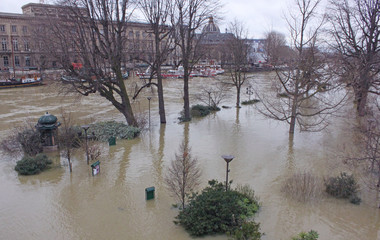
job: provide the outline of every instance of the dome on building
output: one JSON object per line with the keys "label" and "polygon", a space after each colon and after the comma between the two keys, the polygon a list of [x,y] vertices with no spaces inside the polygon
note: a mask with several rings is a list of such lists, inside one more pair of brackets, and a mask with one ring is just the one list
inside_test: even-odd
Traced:
{"label": "dome on building", "polygon": [[220,33],[220,30],[218,26],[214,24],[213,17],[211,17],[213,16],[209,17],[209,21],[207,25],[203,28],[202,32],[205,33]]}
{"label": "dome on building", "polygon": [[46,111],[45,115],[44,115],[40,117],[36,126],[36,128],[40,130],[55,129],[59,126],[61,126],[60,125],[59,121],[57,124],[57,117],[47,112]]}
{"label": "dome on building", "polygon": [[48,113],[47,111],[45,114],[46,115],[41,116],[38,121],[38,123],[43,125],[46,124],[53,124],[57,122],[57,117],[53,115]]}

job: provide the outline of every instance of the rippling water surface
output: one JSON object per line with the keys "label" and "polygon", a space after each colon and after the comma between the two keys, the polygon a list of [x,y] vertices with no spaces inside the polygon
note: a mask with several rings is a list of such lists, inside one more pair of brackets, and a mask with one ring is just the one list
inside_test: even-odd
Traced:
{"label": "rippling water surface", "polygon": [[[380,216],[376,204],[376,196],[363,189],[363,203],[358,206],[323,195],[318,200],[305,203],[296,203],[286,198],[280,190],[283,180],[297,170],[306,170],[322,177],[338,173],[345,168],[337,156],[342,154],[343,146],[349,148],[355,144],[355,136],[350,129],[353,120],[347,117],[334,120],[328,128],[318,133],[296,133],[293,144],[289,143],[288,125],[263,118],[253,106],[243,106],[240,110],[233,107],[184,124],[178,122],[177,118],[182,107],[182,80],[165,80],[165,96],[167,116],[167,126],[159,124],[157,101],[153,98],[151,105],[151,128],[136,139],[127,141],[118,141],[116,146],[102,145],[101,173],[93,178],[83,152],[76,152],[73,163],[73,173],[69,172],[66,159],[51,154],[55,164],[52,169],[35,176],[18,176],[13,169],[17,159],[0,152],[0,239],[192,239],[183,229],[172,222],[178,211],[171,206],[175,201],[166,189],[163,181],[166,170],[183,140],[188,140],[192,148],[192,154],[197,157],[203,172],[202,187],[211,179],[225,180],[225,163],[220,155],[231,154],[236,157],[230,164],[230,177],[235,184],[248,184],[254,188],[262,203],[262,208],[256,218],[265,233],[264,240],[288,239],[301,231],[317,230],[321,239],[380,240]],[[79,124],[108,120],[123,121],[123,117],[109,103],[99,96],[80,98],[70,95],[58,95],[57,87],[50,85],[42,87],[0,90],[0,138],[4,138],[12,128],[28,120],[35,122],[46,110],[59,117],[61,107],[74,113],[75,121]],[[196,102],[194,94],[199,92],[213,80],[194,78],[191,82],[192,103]],[[148,109],[147,96],[152,95],[147,90],[134,104],[135,111],[147,114]],[[264,91],[266,84],[270,79],[270,74],[260,73],[253,76],[254,84]],[[156,186],[156,199],[145,202],[145,187]],[[222,105],[234,106],[234,95]],[[228,239],[221,235],[203,239]],[[243,100],[249,98],[243,94]]]}

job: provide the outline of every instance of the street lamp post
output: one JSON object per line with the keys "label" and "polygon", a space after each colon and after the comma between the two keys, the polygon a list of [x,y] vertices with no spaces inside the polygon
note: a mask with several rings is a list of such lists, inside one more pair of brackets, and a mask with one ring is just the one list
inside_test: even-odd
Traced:
{"label": "street lamp post", "polygon": [[153,97],[148,96],[150,97],[147,97],[147,98],[149,102],[148,107],[149,111],[148,109],[149,115],[149,129],[150,127],[150,102],[152,98]]}
{"label": "street lamp post", "polygon": [[253,93],[252,87],[250,84],[246,89],[246,95],[247,93],[249,97],[249,101],[250,101],[250,97]]}
{"label": "street lamp post", "polygon": [[234,156],[232,155],[222,155],[221,157],[225,160],[227,164],[226,171],[226,191],[228,191],[228,174],[230,170],[229,169],[229,164],[234,158]]}
{"label": "street lamp post", "polygon": [[85,133],[85,137],[86,149],[86,153],[87,163],[89,166],[89,160],[88,145],[87,130],[89,129],[89,125],[83,125],[82,128],[84,129]]}

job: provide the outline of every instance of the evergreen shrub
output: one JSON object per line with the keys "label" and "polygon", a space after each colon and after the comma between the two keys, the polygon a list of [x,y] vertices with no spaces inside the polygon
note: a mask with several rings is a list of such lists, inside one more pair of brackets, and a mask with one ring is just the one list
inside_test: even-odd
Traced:
{"label": "evergreen shrub", "polygon": [[24,156],[21,160],[16,163],[15,169],[19,174],[24,175],[35,175],[48,168],[48,165],[52,163],[52,161],[44,154],[38,154],[34,157],[28,156]]}
{"label": "evergreen shrub", "polygon": [[358,204],[362,201],[361,200],[358,196],[358,193],[359,187],[353,175],[348,175],[347,173],[343,172],[338,176],[336,177],[331,177],[326,181],[325,182],[326,192],[331,195],[338,198],[345,198],[349,199],[351,203]]}
{"label": "evergreen shrub", "polygon": [[244,101],[243,100],[242,105],[249,105],[254,104],[260,102],[260,100],[256,99],[251,99],[253,100]]}
{"label": "evergreen shrub", "polygon": [[101,122],[93,124],[91,124],[89,130],[88,129],[88,134],[91,138],[92,133],[94,135],[96,139],[103,141],[107,141],[111,137],[115,137],[121,139],[132,139],[138,136],[140,132],[140,129],[132,126],[129,126],[121,122],[112,121],[109,121],[105,122]]}
{"label": "evergreen shrub", "polygon": [[299,233],[299,235],[295,237],[292,238],[292,240],[317,240],[319,236],[319,235],[316,231],[312,230],[306,233],[304,232]]}
{"label": "evergreen shrub", "polygon": [[204,189],[200,194],[196,193],[190,196],[188,206],[180,212],[177,218],[177,223],[181,224],[192,236],[202,236],[210,234],[223,233],[233,233],[240,227],[259,210],[259,204],[256,199],[249,194],[242,193],[236,190],[230,190],[226,191],[225,185],[214,180],[209,181],[209,186]]}

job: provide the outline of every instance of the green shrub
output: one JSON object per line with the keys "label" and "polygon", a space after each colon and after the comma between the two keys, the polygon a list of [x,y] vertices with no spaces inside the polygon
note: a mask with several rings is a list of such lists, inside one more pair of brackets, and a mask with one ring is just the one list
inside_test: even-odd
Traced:
{"label": "green shrub", "polygon": [[195,105],[191,107],[191,116],[196,117],[200,117],[207,116],[211,112],[208,106],[201,105],[197,104],[199,105]]}
{"label": "green shrub", "polygon": [[263,234],[260,231],[260,224],[253,221],[251,222],[244,222],[241,227],[236,228],[232,233],[228,233],[229,237],[234,240],[260,240]]}
{"label": "green shrub", "polygon": [[200,194],[193,194],[189,199],[189,205],[178,214],[177,218],[179,223],[193,236],[201,236],[209,234],[233,232],[238,228],[258,211],[259,205],[255,198],[250,197],[246,194],[241,193],[235,190],[225,191],[225,185],[214,180],[211,181],[209,181],[209,186],[204,189]]}
{"label": "green shrub", "polygon": [[244,101],[243,100],[242,105],[249,105],[254,104],[260,102],[260,100],[256,99],[251,99],[253,100]]}
{"label": "green shrub", "polygon": [[319,236],[319,235],[316,231],[312,230],[307,233],[303,232],[302,232],[297,236],[292,238],[292,240],[317,240]]}
{"label": "green shrub", "polygon": [[106,122],[98,122],[100,123],[91,124],[88,133],[90,137],[92,133],[99,140],[103,141],[107,141],[111,137],[116,137],[120,139],[132,139],[138,136],[140,132],[140,129],[132,126],[129,126],[123,123],[114,121],[108,121]]}
{"label": "green shrub", "polygon": [[350,199],[351,203],[359,204],[361,200],[357,195],[358,193],[359,187],[353,175],[348,175],[347,173],[343,172],[339,176],[335,177],[331,177],[326,181],[325,182],[326,192],[335,197],[340,198],[345,198]]}
{"label": "green shrub", "polygon": [[37,154],[35,157],[25,156],[19,161],[18,161],[16,167],[15,165],[15,169],[19,174],[24,175],[32,175],[37,174],[46,169],[52,162],[46,155],[42,154]]}

